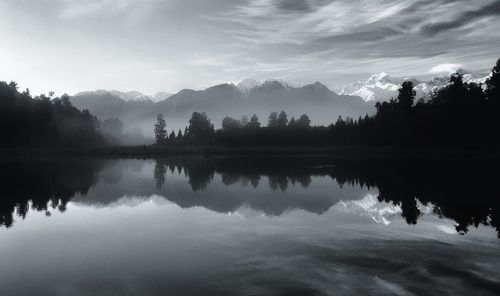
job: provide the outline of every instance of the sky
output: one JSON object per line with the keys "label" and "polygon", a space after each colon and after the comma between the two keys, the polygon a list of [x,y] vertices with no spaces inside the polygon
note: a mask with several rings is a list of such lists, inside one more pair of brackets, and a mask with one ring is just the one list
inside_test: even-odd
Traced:
{"label": "sky", "polygon": [[500,0],[209,0],[0,0],[0,26],[2,33],[0,40],[0,81],[17,81],[21,88],[30,88],[32,95],[54,91],[58,94],[100,89],[137,90],[147,94],[153,94],[159,91],[176,92],[184,88],[202,89],[216,84],[230,82],[236,83],[246,78],[263,79],[282,79],[298,85],[319,81],[332,88],[338,87],[380,72],[402,77],[433,75],[460,66],[476,71],[490,70],[500,55]]}

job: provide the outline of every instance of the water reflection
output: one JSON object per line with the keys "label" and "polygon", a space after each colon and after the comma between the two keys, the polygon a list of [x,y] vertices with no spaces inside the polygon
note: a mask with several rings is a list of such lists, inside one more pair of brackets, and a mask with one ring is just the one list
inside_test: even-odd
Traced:
{"label": "water reflection", "polygon": [[7,227],[11,227],[14,221],[13,216],[15,213],[24,220],[30,208],[36,211],[43,211],[50,215],[49,209],[57,209],[62,212],[65,211],[67,203],[77,194],[86,194],[92,185],[99,181],[98,174],[99,170],[104,162],[98,161],[66,160],[38,160],[36,161],[8,162],[2,162],[0,173],[2,196],[0,203],[0,225]]}
{"label": "water reflection", "polygon": [[[500,229],[499,212],[500,201],[494,185],[496,181],[493,172],[494,164],[459,162],[399,161],[395,162],[379,161],[353,161],[345,162],[319,158],[290,159],[286,158],[222,158],[218,159],[202,159],[183,168],[194,191],[204,189],[213,178],[215,172],[222,175],[222,182],[226,185],[238,183],[244,185],[249,182],[256,188],[262,176],[269,178],[269,187],[273,190],[286,191],[289,184],[299,184],[307,189],[311,181],[311,177],[328,176],[337,182],[341,187],[346,184],[377,188],[379,192],[378,200],[400,205],[404,217],[408,224],[416,224],[421,213],[418,204],[433,205],[433,212],[440,217],[451,218],[457,222],[456,230],[461,234],[467,233],[469,226],[489,225],[495,228],[498,234]],[[182,168],[182,164],[163,159],[155,162],[158,171],[166,171],[162,167],[170,166]],[[164,175],[155,175],[158,184],[164,179]]]}
{"label": "water reflection", "polygon": [[0,224],[6,227],[13,226],[16,215],[23,220],[30,209],[50,214],[54,210],[64,212],[69,201],[102,207],[111,205],[126,196],[147,197],[158,195],[184,208],[203,207],[215,212],[230,213],[246,207],[264,215],[279,216],[292,210],[300,209],[311,213],[322,214],[335,205],[339,207],[345,200],[359,199],[370,194],[376,202],[392,204],[400,209],[401,214],[408,224],[417,224],[423,208],[430,209],[437,217],[453,219],[456,223],[456,232],[466,234],[471,226],[487,225],[500,232],[500,200],[494,186],[496,181],[491,169],[496,167],[495,163],[464,162],[386,161],[340,161],[322,157],[293,158],[289,157],[218,157],[214,158],[196,157],[171,157],[148,161],[136,160],[57,160],[14,162],[3,162],[0,174],[2,182],[3,197],[0,203]]}

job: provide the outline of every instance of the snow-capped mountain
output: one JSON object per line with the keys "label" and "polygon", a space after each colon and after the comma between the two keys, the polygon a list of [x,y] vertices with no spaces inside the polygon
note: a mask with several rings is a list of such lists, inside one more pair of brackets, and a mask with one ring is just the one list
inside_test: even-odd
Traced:
{"label": "snow-capped mountain", "polygon": [[358,81],[337,90],[339,94],[348,95],[353,95],[362,97],[366,101],[383,100],[389,98],[395,94],[399,88],[401,84],[405,79],[399,78],[395,78],[384,72],[380,72],[382,73],[372,75],[368,80],[364,81]]}
{"label": "snow-capped mountain", "polygon": [[146,95],[138,91],[129,91],[123,92],[125,91],[109,90],[105,90],[99,89],[101,90],[79,92],[73,96],[101,96],[112,95],[117,97],[121,99],[126,102],[157,102],[166,99],[173,94],[164,92],[159,92],[154,95],[150,96],[151,95]]}
{"label": "snow-capped mountain", "polygon": [[110,92],[116,95],[124,100],[128,102],[136,102],[151,101],[151,97],[148,96],[141,93],[137,91],[130,91],[124,92],[113,90]]}
{"label": "snow-capped mountain", "polygon": [[262,83],[254,79],[244,79],[239,83],[235,86],[243,93],[246,94],[250,92],[253,89],[257,87]]}
{"label": "snow-capped mountain", "polygon": [[333,210],[343,212],[350,213],[361,216],[371,218],[374,222],[379,223],[386,225],[389,225],[394,217],[401,214],[402,210],[400,206],[385,202],[379,202],[375,194],[367,194],[364,198],[360,200],[342,201],[338,202],[333,208]]}
{"label": "snow-capped mountain", "polygon": [[101,90],[79,92],[73,96],[101,96],[112,95],[117,97],[127,102],[152,102],[152,101],[151,97],[143,94],[137,91],[129,91],[125,92],[114,90],[105,90],[99,89]]}
{"label": "snow-capped mountain", "polygon": [[445,86],[449,83],[450,76],[454,74],[461,74],[465,82],[483,83],[489,75],[488,73],[476,73],[459,68],[450,73],[443,73],[425,80],[419,80],[412,78],[403,78],[393,77],[384,72],[372,75],[370,78],[365,81],[358,81],[338,89],[337,92],[342,95],[349,95],[360,96],[366,101],[384,101],[397,96],[397,92],[400,86],[403,81],[410,80],[414,83],[414,87],[417,93],[417,98],[427,98],[431,92],[436,89]]}
{"label": "snow-capped mountain", "polygon": [[263,81],[259,81],[254,79],[245,79],[236,85],[236,86],[239,91],[247,96],[251,92],[259,89],[263,90],[282,89],[290,89],[294,87],[291,83],[285,81],[280,79],[268,79]]}
{"label": "snow-capped mountain", "polygon": [[138,92],[100,91],[80,93],[69,98],[74,106],[81,110],[88,110],[102,120],[112,117],[120,118],[126,124],[126,128],[132,129],[140,126],[145,131],[150,132],[157,115],[161,113],[168,118],[169,126],[174,129],[184,128],[193,112],[206,112],[216,126],[220,124],[225,116],[240,118],[244,115],[249,116],[256,114],[264,125],[270,112],[283,110],[291,117],[297,117],[305,113],[313,120],[313,124],[320,124],[327,125],[335,121],[339,116],[356,118],[376,112],[373,104],[367,103],[359,96],[338,95],[319,82],[296,87],[281,80],[267,80],[260,82],[247,80],[237,85],[230,83],[216,85],[202,90],[184,89],[173,95],[159,94],[155,100]]}

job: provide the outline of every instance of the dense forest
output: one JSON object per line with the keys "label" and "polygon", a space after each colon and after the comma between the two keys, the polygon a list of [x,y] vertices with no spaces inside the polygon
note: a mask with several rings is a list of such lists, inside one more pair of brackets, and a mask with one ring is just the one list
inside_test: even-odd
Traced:
{"label": "dense forest", "polygon": [[0,132],[4,140],[0,143],[0,147],[76,147],[101,145],[105,143],[104,137],[98,132],[99,121],[87,111],[81,111],[72,106],[67,95],[63,95],[59,98],[52,98],[53,92],[48,96],[43,95],[33,98],[28,91],[19,92],[16,83],[12,82],[8,84],[0,81]]}
{"label": "dense forest", "polygon": [[184,131],[172,131],[167,135],[165,118],[159,114],[155,129],[156,143],[162,145],[193,144],[248,146],[271,145],[299,145],[310,146],[333,145],[387,145],[410,146],[434,146],[489,147],[496,142],[500,124],[496,114],[500,111],[500,58],[484,85],[464,82],[460,74],[451,75],[448,86],[434,90],[428,100],[417,99],[412,81],[406,81],[402,83],[397,97],[385,102],[377,102],[376,107],[377,111],[375,115],[362,117],[355,119],[338,117],[335,122],[328,126],[311,126],[311,120],[305,114],[297,118],[289,118],[284,111],[270,113],[266,126],[263,126],[256,115],[239,119],[227,117],[222,120],[222,129],[216,130],[208,117],[205,113],[194,112],[188,126]]}
{"label": "dense forest", "polygon": [[87,110],[82,111],[74,107],[70,101],[70,97],[65,94],[60,97],[55,97],[51,91],[48,96],[43,95],[32,97],[28,89],[20,92],[16,83],[0,82],[0,131],[4,137],[0,144],[0,148],[17,148],[21,147],[40,148],[75,148],[94,147],[106,145],[117,145],[124,141],[131,143],[132,137],[136,144],[139,138],[142,145],[147,140],[142,135],[137,136],[123,131],[123,124],[120,119],[112,117],[101,121]]}

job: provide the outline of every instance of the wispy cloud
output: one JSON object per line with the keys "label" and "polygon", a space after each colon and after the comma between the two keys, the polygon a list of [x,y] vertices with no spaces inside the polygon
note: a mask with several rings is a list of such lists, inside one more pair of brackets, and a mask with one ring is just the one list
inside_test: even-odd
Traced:
{"label": "wispy cloud", "polygon": [[0,26],[6,30],[1,50],[3,59],[17,62],[3,63],[0,69],[0,79],[24,81],[26,86],[39,85],[59,85],[62,90],[68,90],[68,85],[76,91],[86,90],[90,85],[135,88],[150,93],[162,90],[174,91],[186,87],[208,86],[215,81],[236,81],[247,77],[288,79],[297,84],[319,81],[333,87],[359,79],[366,79],[371,73],[384,71],[396,76],[430,75],[429,69],[441,64],[462,64],[470,70],[483,70],[489,68],[499,56],[500,40],[500,0],[215,0],[4,0],[0,0]]}
{"label": "wispy cloud", "polygon": [[428,72],[433,73],[452,73],[458,69],[463,67],[463,65],[459,64],[445,63],[447,64],[440,64],[436,66],[435,66]]}
{"label": "wispy cloud", "polygon": [[61,6],[60,17],[69,19],[93,16],[97,14],[111,15],[118,14],[123,14],[136,17],[140,14],[141,15],[154,9],[155,6],[167,2],[160,0],[51,0],[53,1],[60,2]]}
{"label": "wispy cloud", "polygon": [[[415,62],[423,59],[432,60],[455,55],[463,59],[468,53],[473,56],[480,52],[490,59],[500,41],[482,33],[486,30],[493,31],[495,26],[500,26],[500,3],[496,0],[480,0],[472,2],[467,0],[418,0],[414,1],[400,0],[389,1],[385,0],[250,0],[227,11],[208,18],[212,21],[221,24],[229,22],[233,25],[225,27],[226,32],[248,46],[245,54],[266,53],[259,56],[269,63],[273,62],[281,63],[283,59],[298,58],[324,52],[322,58],[335,60],[344,59],[354,63],[360,60],[377,59],[415,58]],[[428,68],[414,66],[412,70],[425,74]]]}
{"label": "wispy cloud", "polygon": [[433,35],[450,30],[454,29],[458,29],[472,22],[483,19],[490,16],[500,16],[500,1],[495,1],[495,2],[469,10],[461,11],[450,18],[448,20],[429,23],[424,25],[421,29],[422,33]]}

